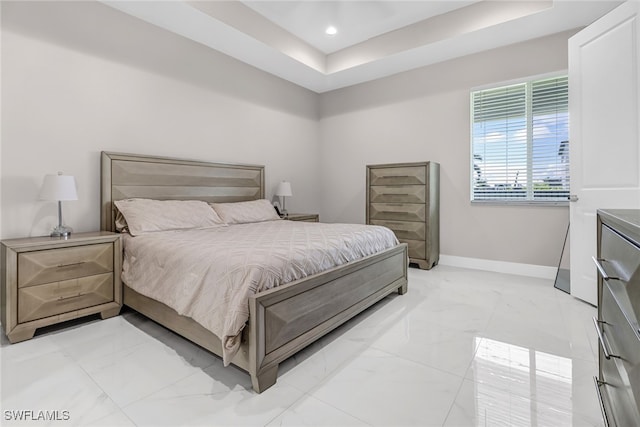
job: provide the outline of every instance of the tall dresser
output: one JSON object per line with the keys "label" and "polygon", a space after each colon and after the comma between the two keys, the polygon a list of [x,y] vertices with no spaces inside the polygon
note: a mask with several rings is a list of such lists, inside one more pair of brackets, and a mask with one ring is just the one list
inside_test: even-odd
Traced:
{"label": "tall dresser", "polygon": [[416,264],[422,269],[430,269],[438,263],[439,259],[439,164],[434,162],[407,163],[372,165],[367,165],[366,223],[385,226],[393,230],[399,240],[408,244],[410,262]]}
{"label": "tall dresser", "polygon": [[596,264],[598,271],[598,316],[594,321],[599,342],[599,372],[595,383],[606,426],[640,426],[640,233],[640,210],[598,210],[598,240]]}

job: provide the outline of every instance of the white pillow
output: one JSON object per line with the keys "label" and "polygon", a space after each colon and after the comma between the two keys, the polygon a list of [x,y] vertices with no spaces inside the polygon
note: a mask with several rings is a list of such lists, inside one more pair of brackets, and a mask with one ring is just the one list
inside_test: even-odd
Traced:
{"label": "white pillow", "polygon": [[[126,222],[129,233],[134,236],[151,232],[211,227],[225,225],[217,214],[205,201],[191,200],[159,200],[134,198],[119,200],[114,202],[119,212]],[[116,225],[121,230],[124,224],[121,218],[117,215]]]}
{"label": "white pillow", "polygon": [[261,199],[251,201],[227,203],[209,203],[224,222],[228,224],[234,224],[249,223],[276,220],[280,219],[271,203],[265,199]]}

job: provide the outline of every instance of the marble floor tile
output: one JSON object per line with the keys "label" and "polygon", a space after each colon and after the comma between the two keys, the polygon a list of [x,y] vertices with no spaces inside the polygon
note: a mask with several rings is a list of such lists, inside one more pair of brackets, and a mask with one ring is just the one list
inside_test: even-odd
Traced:
{"label": "marble floor tile", "polygon": [[160,426],[250,425],[255,426],[502,426],[603,426],[592,378],[597,373],[597,342],[591,320],[597,309],[553,288],[554,281],[444,266],[427,271],[409,268],[409,292],[401,297],[395,293],[280,364],[278,383],[261,394],[253,393],[249,374],[235,367],[223,367],[220,358],[127,308],[112,319],[84,318],[40,330],[32,340],[11,345],[3,334],[0,340],[0,406],[2,410],[69,410],[70,420],[62,422],[0,420],[3,425]]}
{"label": "marble floor tile", "polygon": [[[139,426],[220,426],[243,425],[248,426],[265,425],[282,413],[304,394],[300,391],[284,382],[277,383],[267,391],[257,395],[250,388],[250,380],[243,386],[225,384],[219,377],[230,373],[220,366],[215,367],[199,371],[158,391],[124,407],[122,411]],[[237,370],[232,370],[230,374],[243,374]]]}
{"label": "marble floor tile", "polygon": [[118,411],[108,415],[95,421],[88,423],[84,426],[89,427],[134,427],[137,425],[120,410]]}
{"label": "marble floor tile", "polygon": [[279,368],[278,382],[285,382],[303,391],[307,392],[323,381],[329,379],[338,369],[359,357],[369,344],[356,340],[340,339],[331,334],[326,337],[302,350],[283,362]]}
{"label": "marble floor tile", "polygon": [[[117,405],[93,379],[68,356],[61,352],[50,352],[39,356],[10,362],[3,361],[1,385],[3,391],[2,400],[2,426],[47,425],[60,425],[63,421],[65,425],[83,426],[118,410]],[[41,411],[58,414],[49,422],[39,420]],[[31,411],[37,415],[27,414],[21,411]]]}
{"label": "marble floor tile", "polygon": [[206,353],[198,347],[184,340],[180,339],[182,345],[195,348],[196,353],[187,353],[185,357],[173,348],[163,343],[156,341],[145,342],[103,357],[92,359],[86,362],[79,363],[100,387],[121,407],[153,393],[202,369],[215,363],[216,356]]}
{"label": "marble floor tile", "polygon": [[132,326],[121,315],[89,324],[81,328],[72,329],[63,333],[59,331],[51,336],[51,341],[63,351],[78,362],[86,362],[96,358],[103,358],[123,350],[132,348],[149,340],[149,336],[137,328]]}
{"label": "marble floor tile", "polygon": [[305,396],[298,401],[274,420],[266,425],[269,427],[293,427],[316,426],[327,426],[325,427],[338,426],[346,427],[353,426],[368,426],[370,425],[311,396]]}
{"label": "marble floor tile", "polygon": [[552,403],[539,402],[532,398],[510,393],[501,389],[485,384],[479,384],[472,381],[465,380],[455,400],[446,420],[442,425],[446,427],[456,427],[460,426],[479,427],[547,426],[552,427],[560,426],[573,427],[603,427],[602,419],[565,409]]}
{"label": "marble floor tile", "polygon": [[320,400],[371,425],[440,425],[446,418],[449,408],[459,389],[463,379],[443,371],[406,360],[376,349],[367,349],[357,358],[337,371],[328,379],[308,393]]}
{"label": "marble floor tile", "polygon": [[14,344],[10,344],[3,332],[2,335],[2,343],[0,346],[0,361],[3,367],[10,367],[15,363],[42,356],[46,354],[60,351],[60,347],[54,343],[51,336],[36,336],[30,340],[25,341]]}
{"label": "marble floor tile", "polygon": [[382,332],[376,340],[371,343],[372,347],[411,361],[439,369],[462,377],[466,374],[480,341],[476,339],[480,334],[476,331],[469,331],[465,328],[458,329],[444,326],[434,327],[434,323],[427,310],[423,310],[420,306],[406,315],[387,330]]}

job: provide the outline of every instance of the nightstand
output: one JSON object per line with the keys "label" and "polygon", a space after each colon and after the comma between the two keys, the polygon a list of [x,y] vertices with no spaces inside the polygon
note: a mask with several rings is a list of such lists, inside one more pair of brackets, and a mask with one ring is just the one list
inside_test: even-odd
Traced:
{"label": "nightstand", "polygon": [[38,328],[100,312],[102,319],[118,315],[122,305],[122,287],[120,278],[122,255],[120,235],[109,232],[74,233],[67,239],[40,237],[5,240],[0,243],[2,268],[0,282],[0,318],[9,341],[13,343],[31,339]]}
{"label": "nightstand", "polygon": [[314,222],[319,222],[319,214],[308,214],[294,213],[290,213],[286,219],[293,221]]}

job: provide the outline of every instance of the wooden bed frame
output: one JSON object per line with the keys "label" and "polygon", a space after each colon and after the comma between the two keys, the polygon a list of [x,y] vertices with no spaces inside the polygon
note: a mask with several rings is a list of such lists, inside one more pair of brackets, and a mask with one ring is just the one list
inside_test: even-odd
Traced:
{"label": "wooden bed frame", "polygon": [[[260,393],[276,382],[279,363],[393,292],[407,293],[407,244],[401,244],[388,250],[252,296],[249,301],[249,321],[243,332],[241,348],[232,360],[233,364],[245,370],[250,374],[254,390]],[[133,197],[155,199],[192,200],[196,199],[211,202],[232,202],[265,198],[264,179],[264,166],[223,164],[119,153],[101,152],[101,230],[115,231],[115,212],[113,201]],[[171,308],[136,292],[123,283],[123,303],[173,331],[218,355],[222,356],[222,344],[220,339],[190,318],[180,315]]]}

